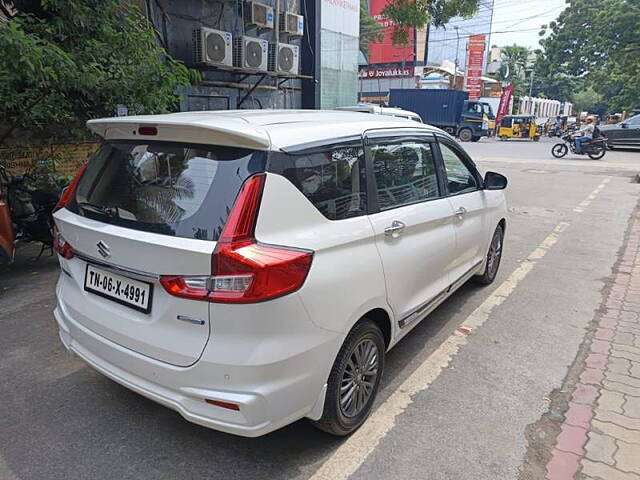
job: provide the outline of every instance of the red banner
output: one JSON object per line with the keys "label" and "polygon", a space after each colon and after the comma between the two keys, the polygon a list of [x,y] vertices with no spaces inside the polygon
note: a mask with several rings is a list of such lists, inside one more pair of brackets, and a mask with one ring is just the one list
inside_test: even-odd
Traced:
{"label": "red banner", "polygon": [[503,89],[503,90],[498,109],[496,116],[496,128],[499,128],[500,123],[502,118],[509,114],[509,106],[510,106],[513,89],[513,85],[510,84]]}
{"label": "red banner", "polygon": [[415,60],[414,29],[407,29],[408,39],[407,45],[399,46],[393,44],[392,34],[394,29],[394,23],[382,15],[383,10],[390,0],[370,0],[370,14],[378,23],[383,28],[384,36],[381,42],[374,43],[370,43],[369,48],[369,64],[412,62]]}
{"label": "red banner", "polygon": [[484,63],[485,39],[485,35],[473,35],[469,37],[467,49],[467,56],[466,79],[465,88],[469,93],[469,99],[475,100],[481,97],[482,83],[482,79],[481,81]]}

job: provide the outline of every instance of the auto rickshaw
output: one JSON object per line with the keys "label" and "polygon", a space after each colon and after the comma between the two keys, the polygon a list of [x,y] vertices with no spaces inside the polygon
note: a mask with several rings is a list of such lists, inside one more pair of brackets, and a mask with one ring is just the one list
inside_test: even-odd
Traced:
{"label": "auto rickshaw", "polygon": [[497,137],[504,141],[510,138],[531,139],[534,141],[539,141],[541,135],[535,121],[535,116],[531,115],[510,115],[502,117]]}

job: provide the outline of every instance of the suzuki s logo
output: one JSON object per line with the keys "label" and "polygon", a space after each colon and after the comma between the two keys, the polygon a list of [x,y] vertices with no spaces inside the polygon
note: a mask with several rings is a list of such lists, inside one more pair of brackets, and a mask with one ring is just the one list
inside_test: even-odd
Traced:
{"label": "suzuki s logo", "polygon": [[110,250],[108,245],[102,241],[101,241],[97,243],[97,249],[99,253],[102,257],[106,259],[106,258],[110,257]]}

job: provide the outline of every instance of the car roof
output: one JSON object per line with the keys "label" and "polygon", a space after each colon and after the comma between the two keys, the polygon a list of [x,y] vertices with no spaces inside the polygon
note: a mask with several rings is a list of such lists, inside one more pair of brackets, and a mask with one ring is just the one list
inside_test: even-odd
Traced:
{"label": "car roof", "polygon": [[138,126],[155,126],[157,130],[154,140],[179,141],[242,147],[263,150],[279,150],[301,144],[333,140],[337,138],[359,135],[370,129],[401,128],[421,129],[430,132],[445,133],[435,127],[396,117],[348,111],[326,110],[227,110],[223,111],[209,111],[187,112],[157,115],[147,115],[105,118],[87,121],[87,126],[95,133],[107,139],[139,139]]}

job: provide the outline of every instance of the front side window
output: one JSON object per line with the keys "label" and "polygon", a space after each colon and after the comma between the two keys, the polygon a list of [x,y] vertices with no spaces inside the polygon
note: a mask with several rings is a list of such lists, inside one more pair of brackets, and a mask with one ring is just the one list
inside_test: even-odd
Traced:
{"label": "front side window", "polygon": [[640,126],[640,115],[637,115],[627,120],[627,124],[635,126]]}
{"label": "front side window", "polygon": [[441,142],[440,146],[442,154],[447,180],[448,189],[450,194],[459,194],[474,191],[478,189],[478,185],[475,177],[459,156],[451,148]]}
{"label": "front side window", "polygon": [[380,211],[440,197],[433,153],[431,144],[412,141],[406,141],[399,143],[381,144],[375,145],[371,148],[377,192]]}
{"label": "front side window", "polygon": [[284,163],[280,168],[281,174],[290,180],[324,216],[331,220],[339,220],[359,216],[366,213],[366,190],[363,148],[354,146],[338,148],[329,151],[280,157],[280,161]]}
{"label": "front side window", "polygon": [[166,142],[153,142],[120,141],[105,143],[92,157],[78,187],[75,199],[68,207],[75,213],[104,222],[133,229],[187,238],[217,241],[241,185],[250,175],[264,170],[265,161],[263,152],[231,147],[196,145]]}

